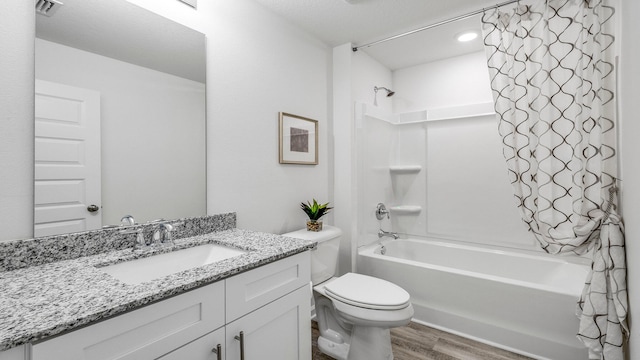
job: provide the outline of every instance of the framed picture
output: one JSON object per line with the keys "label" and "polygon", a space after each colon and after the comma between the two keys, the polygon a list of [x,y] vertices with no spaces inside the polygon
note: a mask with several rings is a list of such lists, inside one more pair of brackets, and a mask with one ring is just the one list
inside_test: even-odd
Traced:
{"label": "framed picture", "polygon": [[318,165],[318,121],[291,114],[279,112],[279,162],[282,164],[295,164]]}

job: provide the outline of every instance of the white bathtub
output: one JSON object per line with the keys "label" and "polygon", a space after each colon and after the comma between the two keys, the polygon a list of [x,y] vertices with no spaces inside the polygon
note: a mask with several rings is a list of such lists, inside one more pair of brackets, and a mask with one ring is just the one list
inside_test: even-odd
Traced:
{"label": "white bathtub", "polygon": [[531,255],[515,252],[493,250],[429,239],[419,240],[384,240],[384,256],[379,245],[373,245],[359,249],[357,263],[358,272],[389,280],[402,287],[410,293],[415,310],[414,321],[480,341],[538,359],[567,360],[581,360],[589,358],[587,352],[575,336],[579,325],[575,310],[588,270],[588,265],[569,262],[561,257]]}

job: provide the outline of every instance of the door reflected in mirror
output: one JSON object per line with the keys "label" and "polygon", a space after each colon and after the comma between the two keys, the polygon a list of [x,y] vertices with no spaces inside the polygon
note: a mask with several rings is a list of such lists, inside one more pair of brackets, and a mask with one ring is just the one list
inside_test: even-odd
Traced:
{"label": "door reflected in mirror", "polygon": [[34,234],[41,236],[95,229],[105,225],[118,224],[124,215],[132,215],[139,223],[163,217],[167,219],[206,215],[205,108],[205,39],[204,35],[123,0],[111,0],[107,3],[97,0],[66,0],[61,8],[51,17],[36,15],[36,104],[35,215]]}

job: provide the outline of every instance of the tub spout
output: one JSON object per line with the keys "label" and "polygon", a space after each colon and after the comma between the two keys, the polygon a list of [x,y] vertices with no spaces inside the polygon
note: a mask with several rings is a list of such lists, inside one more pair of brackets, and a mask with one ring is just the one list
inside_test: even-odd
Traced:
{"label": "tub spout", "polygon": [[395,232],[388,232],[381,229],[379,229],[378,236],[380,238],[387,237],[391,237],[394,239],[398,239],[399,237],[399,235]]}

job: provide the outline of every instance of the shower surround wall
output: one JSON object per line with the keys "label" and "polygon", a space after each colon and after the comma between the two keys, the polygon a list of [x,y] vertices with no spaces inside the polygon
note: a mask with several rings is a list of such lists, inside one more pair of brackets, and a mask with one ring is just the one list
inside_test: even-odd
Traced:
{"label": "shower surround wall", "polygon": [[[528,236],[515,208],[500,149],[500,141],[496,134],[494,115],[455,115],[445,120],[422,121],[409,123],[394,123],[388,118],[363,113],[359,121],[363,127],[358,128],[360,159],[359,165],[362,181],[358,195],[363,209],[359,215],[361,233],[359,245],[366,245],[376,237],[367,236],[377,232],[379,228],[408,235],[431,237],[488,245],[539,251],[533,239]],[[377,220],[374,215],[376,205],[381,201],[390,209],[390,219]]]}
{"label": "shower surround wall", "polygon": [[[358,148],[360,185],[359,190],[359,227],[358,246],[366,245],[376,239],[372,236],[380,227],[412,236],[431,237],[484,245],[530,250],[540,252],[518,216],[502,155],[484,54],[480,52],[393,71],[394,115],[390,111],[363,104],[356,105],[356,132]],[[391,219],[377,220],[373,215],[377,202],[384,202],[391,211]]]}

